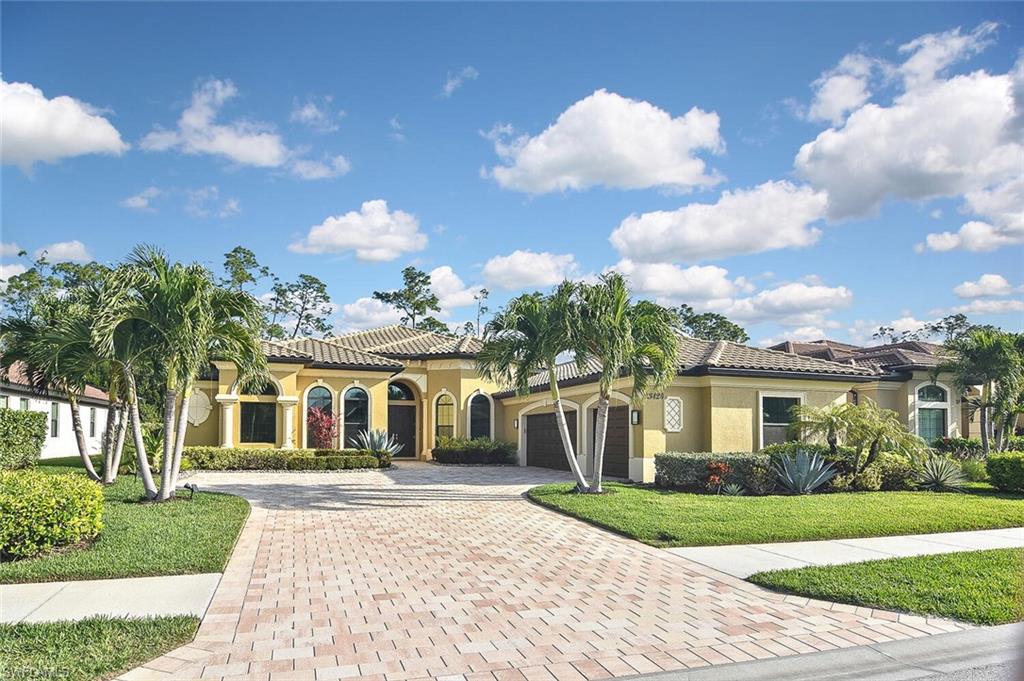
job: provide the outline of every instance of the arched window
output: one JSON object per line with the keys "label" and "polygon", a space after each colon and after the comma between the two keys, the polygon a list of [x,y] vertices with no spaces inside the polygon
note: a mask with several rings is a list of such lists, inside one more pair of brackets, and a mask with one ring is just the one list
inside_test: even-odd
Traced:
{"label": "arched window", "polygon": [[923,386],[918,390],[918,399],[922,401],[931,402],[946,402],[947,398],[947,393],[943,388],[937,385],[932,384]]}
{"label": "arched window", "polygon": [[948,435],[949,420],[948,401],[948,394],[945,388],[935,384],[929,384],[920,386],[917,392],[917,434],[928,443]]}
{"label": "arched window", "polygon": [[330,390],[322,386],[316,386],[307,393],[307,413],[306,446],[312,448],[329,448],[333,446],[334,430],[333,398]]}
{"label": "arched window", "polygon": [[356,437],[360,432],[369,430],[369,402],[367,393],[362,388],[350,388],[344,394],[344,447],[357,447]]}
{"label": "arched window", "polygon": [[447,393],[443,393],[438,398],[436,404],[435,433],[436,437],[453,437],[455,434],[455,405],[454,400],[451,395]]}
{"label": "arched window", "polygon": [[491,404],[489,399],[483,394],[476,394],[470,401],[470,429],[469,436],[471,439],[480,438],[491,438]]}
{"label": "arched window", "polygon": [[388,397],[389,401],[414,401],[414,396],[412,390],[405,384],[396,382],[388,384]]}

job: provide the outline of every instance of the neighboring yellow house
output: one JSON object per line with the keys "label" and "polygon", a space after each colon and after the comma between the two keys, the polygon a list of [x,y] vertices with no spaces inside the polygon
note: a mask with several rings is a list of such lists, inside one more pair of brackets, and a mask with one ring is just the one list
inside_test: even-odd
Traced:
{"label": "neighboring yellow house", "polygon": [[[405,447],[398,458],[428,459],[439,436],[488,437],[517,443],[520,464],[567,469],[551,405],[546,375],[532,377],[530,394],[516,395],[480,378],[474,362],[482,341],[472,337],[456,338],[395,325],[318,340],[264,341],[273,382],[258,395],[239,394],[233,364],[216,362],[216,376],[200,382],[191,402],[188,444],[292,449],[311,445],[306,416],[313,407],[330,411],[340,425],[335,447],[350,447],[357,432],[376,429],[391,432]],[[810,357],[798,352],[756,348],[725,341],[717,342],[680,338],[678,374],[662,394],[631,405],[631,380],[625,376],[616,383],[610,415],[604,469],[606,474],[646,482],[654,481],[654,455],[666,451],[748,452],[786,439],[790,407],[796,404],[828,405],[867,396],[901,413],[915,432],[941,424],[946,435],[959,434],[962,416],[958,398],[941,382],[933,386],[923,368],[889,369],[884,364]],[[558,367],[559,384],[581,466],[588,474],[592,471],[597,367],[592,365],[580,372],[573,362]]]}

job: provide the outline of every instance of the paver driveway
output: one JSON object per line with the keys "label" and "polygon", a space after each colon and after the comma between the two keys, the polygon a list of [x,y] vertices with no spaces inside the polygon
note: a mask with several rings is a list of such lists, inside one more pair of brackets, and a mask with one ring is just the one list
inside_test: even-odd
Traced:
{"label": "paver driveway", "polygon": [[334,679],[361,676],[387,681],[431,677],[478,679],[594,679],[808,652],[965,628],[955,623],[779,596],[682,558],[600,530],[534,505],[521,496],[530,486],[564,478],[557,472],[531,468],[450,467],[404,462],[395,471],[312,474],[201,474],[199,486],[241,494],[253,502],[253,510],[195,642],[124,675],[123,679],[162,678]]}

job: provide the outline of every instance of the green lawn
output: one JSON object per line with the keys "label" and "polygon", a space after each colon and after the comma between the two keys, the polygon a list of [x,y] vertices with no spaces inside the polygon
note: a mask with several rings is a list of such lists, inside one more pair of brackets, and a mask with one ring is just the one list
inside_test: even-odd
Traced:
{"label": "green lawn", "polygon": [[[142,484],[130,476],[121,476],[116,483],[105,488],[104,527],[98,539],[87,547],[61,550],[35,558],[0,564],[0,583],[34,582],[222,572],[249,511],[248,501],[236,496],[200,492],[193,500],[183,499],[162,503],[138,503],[143,494]],[[81,472],[78,468],[56,465],[49,461],[41,463],[40,469],[56,473]]]}
{"label": "green lawn", "polygon": [[5,643],[0,648],[0,679],[60,679],[64,681],[87,681],[110,678],[191,641],[198,627],[198,617],[176,616],[147,619],[117,619],[95,618],[74,622],[18,624],[0,624],[0,639]]}
{"label": "green lawn", "polygon": [[750,581],[772,589],[814,598],[857,605],[946,617],[986,625],[1024,620],[1024,549],[1000,549],[994,550],[880,560],[845,565],[812,567],[764,572],[750,576]]}
{"label": "green lawn", "polygon": [[538,503],[646,543],[661,547],[739,544],[881,536],[1024,526],[1024,496],[992,493],[873,492],[792,496],[725,496],[687,493],[611,482],[605,487],[610,493],[603,495],[574,494],[569,484],[545,485],[531,489],[527,495]]}

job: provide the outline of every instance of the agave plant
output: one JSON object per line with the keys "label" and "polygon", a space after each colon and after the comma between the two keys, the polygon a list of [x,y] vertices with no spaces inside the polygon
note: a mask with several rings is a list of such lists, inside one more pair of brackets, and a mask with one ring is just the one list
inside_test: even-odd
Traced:
{"label": "agave plant", "polygon": [[776,476],[782,487],[792,494],[809,494],[829,481],[837,473],[832,465],[826,462],[816,454],[810,455],[804,450],[797,450],[794,456],[782,456],[774,466]]}
{"label": "agave plant", "polygon": [[923,461],[916,475],[919,488],[931,491],[956,491],[962,488],[966,479],[959,465],[951,459],[941,456],[932,455]]}
{"label": "agave plant", "polygon": [[742,485],[735,483],[728,483],[721,488],[721,494],[728,496],[742,496],[746,493]]}
{"label": "agave plant", "polygon": [[370,431],[364,430],[357,434],[356,438],[356,442],[360,448],[375,453],[381,453],[386,454],[390,457],[394,456],[403,450],[404,445],[398,442],[397,437],[382,430],[374,430]]}

